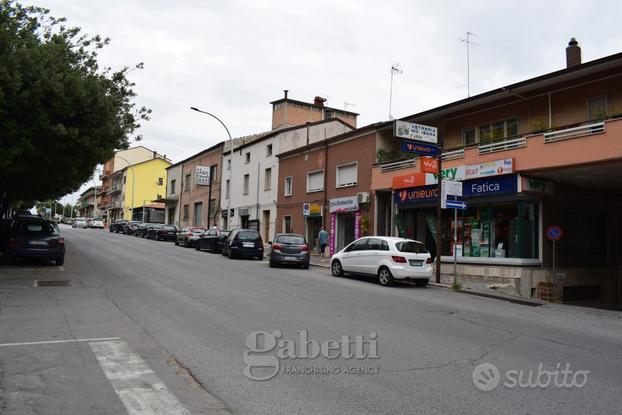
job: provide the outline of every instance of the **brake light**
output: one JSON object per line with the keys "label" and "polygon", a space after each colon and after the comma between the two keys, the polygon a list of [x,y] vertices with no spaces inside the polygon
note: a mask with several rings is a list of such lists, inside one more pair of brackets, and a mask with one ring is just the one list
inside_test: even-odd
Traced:
{"label": "brake light", "polygon": [[397,263],[405,263],[407,262],[405,257],[399,256],[392,256],[392,260]]}
{"label": "brake light", "polygon": [[272,248],[273,251],[278,251],[282,250],[283,246],[277,243],[273,243]]}
{"label": "brake light", "polygon": [[433,262],[433,261],[432,257],[428,257],[426,260],[427,265],[428,264],[432,264]]}
{"label": "brake light", "polygon": [[60,237],[59,239],[58,237],[58,244],[60,245],[64,245],[64,237]]}
{"label": "brake light", "polygon": [[307,246],[306,244],[301,247],[301,252],[306,252],[310,249],[308,249],[308,244]]}

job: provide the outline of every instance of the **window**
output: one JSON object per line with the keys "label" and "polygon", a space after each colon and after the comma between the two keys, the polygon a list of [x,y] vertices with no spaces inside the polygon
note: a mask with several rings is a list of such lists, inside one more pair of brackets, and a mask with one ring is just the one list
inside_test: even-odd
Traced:
{"label": "window", "polygon": [[273,151],[273,147],[272,144],[268,144],[266,147],[266,157],[272,156]]}
{"label": "window", "polygon": [[588,108],[588,112],[587,116],[589,121],[599,120],[605,118],[607,114],[607,100],[606,96],[602,96],[598,97],[594,97],[588,98],[588,102],[587,104]]}
{"label": "window", "polygon": [[196,202],[198,203],[194,203],[194,220],[193,225],[196,226],[201,226],[202,224],[202,219],[203,203],[201,202]]}
{"label": "window", "polygon": [[250,152],[246,152],[245,155],[245,164],[249,164],[251,159],[251,155]]}
{"label": "window", "polygon": [[324,170],[312,172],[307,173],[307,192],[311,192],[322,191],[324,188]]}
{"label": "window", "polygon": [[218,165],[216,164],[210,166],[210,181],[215,182],[216,182]]}
{"label": "window", "polygon": [[227,199],[229,198],[230,184],[230,180],[228,179],[226,180],[225,193],[225,199]]}
{"label": "window", "polygon": [[123,184],[127,184],[126,183],[127,176],[123,176]]}
{"label": "window", "polygon": [[264,178],[265,178],[264,183],[264,190],[270,190],[271,188],[271,168],[266,168]]}
{"label": "window", "polygon": [[212,218],[214,218],[216,213],[216,199],[210,199],[209,206],[209,213],[210,217],[207,218],[207,224],[208,228],[211,224],[212,226]]}
{"label": "window", "polygon": [[176,180],[171,180],[170,184],[171,194],[175,194]]}
{"label": "window", "polygon": [[474,126],[469,128],[463,129],[462,133],[463,139],[463,144],[466,146],[472,145],[477,143],[477,139],[475,130]]}
{"label": "window", "polygon": [[249,192],[249,183],[250,177],[249,179],[249,174],[245,174],[244,176],[243,183],[243,194],[247,195]]}
{"label": "window", "polygon": [[190,189],[191,178],[191,174],[186,174],[185,179],[185,191],[189,191]]}
{"label": "window", "polygon": [[291,196],[292,194],[293,186],[293,178],[290,176],[285,178],[284,189],[284,196]]}
{"label": "window", "polygon": [[336,187],[343,187],[352,186],[357,184],[357,163],[356,162],[341,166],[337,166],[337,170],[336,179],[337,180]]}
{"label": "window", "polygon": [[479,135],[477,141],[482,142],[491,141],[514,136],[518,134],[518,121],[516,117],[504,120],[498,121],[491,123],[478,126],[478,131]]}
{"label": "window", "polygon": [[227,170],[230,170],[231,168],[231,159],[228,159],[227,162]]}
{"label": "window", "polygon": [[159,186],[163,185],[163,177],[159,177],[157,182]]}
{"label": "window", "polygon": [[389,251],[389,247],[387,242],[384,240],[376,238],[370,238],[368,241],[367,246],[367,250],[382,251]]}
{"label": "window", "polygon": [[368,250],[367,246],[368,240],[366,239],[362,239],[356,241],[352,243],[346,248],[346,252],[350,252]]}
{"label": "window", "polygon": [[284,216],[283,221],[283,229],[284,233],[291,233],[292,231],[292,220],[291,216]]}
{"label": "window", "polygon": [[189,204],[188,206],[187,204],[183,206],[183,220],[187,222],[189,217]]}

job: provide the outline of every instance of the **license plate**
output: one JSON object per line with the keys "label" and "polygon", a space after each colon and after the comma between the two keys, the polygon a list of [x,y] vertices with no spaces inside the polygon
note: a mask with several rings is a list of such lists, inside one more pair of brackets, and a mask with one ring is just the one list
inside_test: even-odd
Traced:
{"label": "license plate", "polygon": [[286,255],[285,260],[297,260],[297,258],[292,256],[287,256]]}
{"label": "license plate", "polygon": [[411,266],[422,266],[423,264],[423,260],[416,260],[412,259],[409,261]]}
{"label": "license plate", "polygon": [[254,243],[250,243],[247,242],[243,243],[243,247],[249,248],[253,248],[254,247]]}
{"label": "license plate", "polygon": [[35,241],[30,241],[30,245],[33,246],[47,246],[47,241],[43,241],[33,240]]}

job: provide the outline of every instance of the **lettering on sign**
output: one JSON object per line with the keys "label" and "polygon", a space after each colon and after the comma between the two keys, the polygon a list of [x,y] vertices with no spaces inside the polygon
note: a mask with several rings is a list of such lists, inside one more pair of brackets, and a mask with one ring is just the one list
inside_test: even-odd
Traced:
{"label": "lettering on sign", "polygon": [[422,172],[436,174],[438,173],[438,160],[434,158],[424,157],[421,160],[421,167]]}

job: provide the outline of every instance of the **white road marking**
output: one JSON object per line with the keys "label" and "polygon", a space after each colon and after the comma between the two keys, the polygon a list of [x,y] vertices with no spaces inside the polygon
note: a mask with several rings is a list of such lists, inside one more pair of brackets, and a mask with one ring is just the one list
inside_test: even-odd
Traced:
{"label": "white road marking", "polygon": [[30,342],[12,343],[8,343],[0,344],[0,347],[23,346],[34,345],[57,344],[60,343],[85,342],[104,341],[115,340],[119,340],[119,337],[110,337],[108,338],[98,338],[76,339],[57,340],[45,341]]}
{"label": "white road marking", "polygon": [[160,414],[165,415],[190,415],[190,413],[168,389],[143,359],[123,341],[103,341],[99,342],[88,342],[93,351],[104,373],[108,379],[130,415],[151,415]]}

